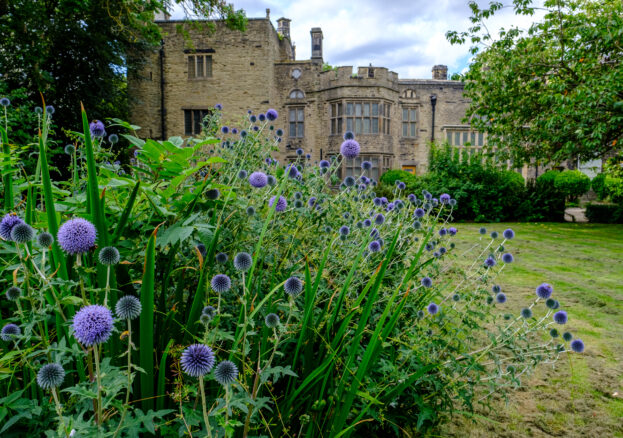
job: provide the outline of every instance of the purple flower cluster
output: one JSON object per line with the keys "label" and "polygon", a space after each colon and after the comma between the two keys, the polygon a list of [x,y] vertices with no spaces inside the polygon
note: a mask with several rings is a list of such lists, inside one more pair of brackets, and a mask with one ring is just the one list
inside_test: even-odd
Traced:
{"label": "purple flower cluster", "polygon": [[85,346],[91,346],[106,342],[112,333],[113,325],[113,319],[111,311],[106,307],[99,305],[89,305],[79,310],[74,317],[73,322],[74,335],[79,342]]}
{"label": "purple flower cluster", "polygon": [[89,126],[91,135],[94,137],[101,138],[105,136],[106,134],[105,128],[103,122],[102,122],[98,120],[95,120],[91,122]]}
{"label": "purple flower cluster", "polygon": [[[287,200],[282,196],[281,195],[277,201],[276,200],[275,210],[278,212],[286,211],[285,210],[287,207]],[[272,207],[275,202],[276,196],[274,196],[270,198],[269,202],[269,206]]]}
{"label": "purple flower cluster", "polygon": [[11,232],[14,227],[19,224],[23,224],[24,222],[20,217],[13,213],[9,213],[4,216],[0,222],[0,236],[5,240],[10,241],[12,240],[11,236]]}
{"label": "purple flower cluster", "polygon": [[549,299],[553,292],[553,288],[550,284],[546,283],[543,283],[537,287],[536,290],[536,294],[539,298],[544,299]]}
{"label": "purple flower cluster", "polygon": [[258,171],[252,173],[249,177],[249,182],[253,187],[260,188],[265,187],[268,183],[268,179],[266,174],[262,172]]}
{"label": "purple flower cluster", "polygon": [[202,377],[210,372],[214,365],[215,359],[214,354],[211,348],[203,344],[192,344],[183,351],[180,362],[183,371],[193,377]]}
{"label": "purple flower cluster", "polygon": [[266,117],[269,121],[273,121],[277,119],[278,117],[278,112],[274,109],[268,109],[266,113]]}
{"label": "purple flower cluster", "polygon": [[75,218],[64,223],[60,228],[57,235],[58,243],[65,252],[72,255],[84,253],[88,251],[94,246],[97,235],[96,229],[92,223],[82,218]]}
{"label": "purple flower cluster", "polygon": [[345,141],[341,144],[340,151],[341,155],[345,158],[352,159],[356,158],[359,154],[361,149],[359,143],[354,140],[350,139]]}

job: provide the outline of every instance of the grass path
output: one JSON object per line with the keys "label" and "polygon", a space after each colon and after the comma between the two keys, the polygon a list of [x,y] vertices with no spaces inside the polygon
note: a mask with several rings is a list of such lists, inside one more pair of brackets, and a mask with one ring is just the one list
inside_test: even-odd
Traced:
{"label": "grass path", "polygon": [[458,224],[460,238],[456,244],[465,248],[481,226],[500,232],[509,227],[515,230],[516,238],[506,247],[515,257],[515,261],[500,277],[499,282],[509,298],[508,304],[513,311],[519,311],[523,304],[534,296],[535,287],[544,281],[553,284],[555,296],[569,314],[568,329],[586,343],[586,351],[583,355],[573,354],[553,365],[540,366],[534,374],[523,381],[524,387],[511,395],[507,404],[502,401],[494,402],[492,412],[478,412],[493,421],[479,419],[475,425],[469,419],[457,418],[437,432],[441,436],[472,437],[551,437],[623,437],[623,225],[569,224]]}

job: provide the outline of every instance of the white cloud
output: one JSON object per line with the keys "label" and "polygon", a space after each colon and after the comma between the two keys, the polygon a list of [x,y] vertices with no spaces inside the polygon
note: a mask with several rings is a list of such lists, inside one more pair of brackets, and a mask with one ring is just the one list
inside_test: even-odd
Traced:
{"label": "white cloud", "polygon": [[[445,33],[450,30],[462,31],[470,27],[469,17],[470,13],[466,0],[372,0],[306,0],[234,0],[234,6],[245,10],[248,17],[264,17],[266,8],[271,9],[271,19],[276,28],[276,20],[282,16],[291,19],[291,37],[297,48],[297,59],[308,59],[311,55],[310,31],[312,27],[321,27],[323,31],[323,50],[324,60],[332,65],[366,66],[370,63],[398,72],[401,78],[430,78],[433,64],[447,64],[450,72],[464,72],[469,61],[469,45],[453,46],[446,40]],[[514,26],[526,28],[543,17],[541,10],[532,17],[516,16],[511,8],[503,8],[487,24],[490,31],[496,34],[498,29]],[[173,18],[182,18],[181,10],[173,11]],[[487,5],[489,0],[477,0],[483,6]],[[542,4],[543,0],[537,0],[538,5]]]}

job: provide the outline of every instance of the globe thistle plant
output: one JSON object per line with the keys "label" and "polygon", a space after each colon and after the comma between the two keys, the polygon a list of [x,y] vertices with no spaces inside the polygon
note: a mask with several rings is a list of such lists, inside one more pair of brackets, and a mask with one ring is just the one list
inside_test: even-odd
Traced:
{"label": "globe thistle plant", "polygon": [[94,120],[89,124],[90,132],[92,137],[101,138],[105,136],[106,135],[105,128],[103,122],[102,122],[98,120]]}
{"label": "globe thistle plant", "polygon": [[340,147],[340,152],[343,157],[347,159],[352,159],[356,158],[359,154],[361,149],[359,143],[353,139],[350,139],[343,142]]}
{"label": "globe thistle plant", "polygon": [[3,341],[8,342],[21,335],[21,331],[20,327],[13,323],[9,323],[4,326],[0,332],[0,337]]}
{"label": "globe thistle plant", "polygon": [[566,312],[561,310],[555,313],[554,312],[553,319],[555,323],[562,325],[566,324],[568,320],[568,316]]}
{"label": "globe thistle plant", "polygon": [[354,133],[352,131],[348,130],[343,134],[343,139],[346,140],[353,140],[355,137]]}
{"label": "globe thistle plant", "polygon": [[192,377],[200,378],[209,373],[213,368],[215,360],[214,354],[211,348],[203,344],[193,344],[186,348],[182,353],[180,363],[181,363],[181,367],[184,372]]}
{"label": "globe thistle plant", "polygon": [[135,319],[140,316],[141,311],[142,307],[139,299],[134,296],[130,295],[126,295],[118,300],[116,304],[115,311],[117,316],[121,319],[131,320]]}
{"label": "globe thistle plant", "polygon": [[236,270],[241,271],[248,271],[251,267],[253,261],[252,257],[249,253],[243,252],[239,252],[234,258],[233,264]]}
{"label": "globe thistle plant", "polygon": [[284,291],[289,295],[294,297],[298,295],[302,292],[303,284],[301,280],[298,277],[292,276],[285,281],[284,286]]}
{"label": "globe thistle plant", "polygon": [[550,298],[553,292],[553,288],[550,284],[546,283],[543,283],[537,287],[536,290],[536,294],[539,298],[548,300],[546,299]]}
{"label": "globe thistle plant", "polygon": [[39,371],[36,379],[39,386],[44,390],[56,388],[60,386],[64,380],[65,372],[61,365],[56,363],[50,363],[43,366]]}
{"label": "globe thistle plant", "polygon": [[485,260],[484,265],[488,268],[494,267],[497,264],[494,258],[493,257],[489,257]]}
{"label": "globe thistle plant", "polygon": [[428,288],[432,287],[433,283],[431,278],[429,277],[423,277],[421,281],[421,285],[427,288]]}
{"label": "globe thistle plant", "polygon": [[427,310],[430,315],[434,315],[438,313],[439,311],[439,307],[438,305],[434,303],[430,303],[427,308]]}
{"label": "globe thistle plant", "polygon": [[23,244],[28,242],[32,240],[35,236],[35,231],[31,226],[26,223],[19,223],[14,226],[11,230],[11,240],[19,244]]}
{"label": "globe thistle plant", "polygon": [[1,98],[0,99],[0,105],[4,107],[6,107],[10,106],[10,99],[6,98],[7,97],[3,97]]}
{"label": "globe thistle plant", "polygon": [[227,263],[228,259],[228,258],[227,254],[220,252],[216,254],[215,258],[216,262],[220,264],[223,264]]}
{"label": "globe thistle plant", "polygon": [[228,360],[218,363],[214,371],[214,377],[217,382],[222,385],[226,386],[232,383],[237,379],[238,375],[238,370],[235,364]]}
{"label": "globe thistle plant", "polygon": [[582,340],[580,339],[574,339],[570,344],[572,350],[577,353],[581,353],[584,352],[585,346]]}
{"label": "globe thistle plant", "polygon": [[528,319],[532,317],[533,313],[531,309],[529,308],[525,308],[521,310],[521,315],[523,318]]}
{"label": "globe thistle plant", "polygon": [[76,150],[74,145],[69,144],[64,147],[64,151],[66,155],[70,155],[70,156],[74,154]]}
{"label": "globe thistle plant", "polygon": [[7,290],[5,294],[6,298],[11,301],[14,301],[20,298],[22,291],[19,287],[15,286],[10,286]]}
{"label": "globe thistle plant", "polygon": [[101,249],[98,255],[99,262],[104,265],[110,266],[118,264],[120,260],[120,254],[116,247],[110,246],[109,247],[105,247]]}
{"label": "globe thistle plant", "polygon": [[112,332],[113,326],[113,318],[109,309],[100,305],[88,305],[79,310],[74,317],[73,324],[74,336],[80,343],[87,347],[104,343],[108,340]]}
{"label": "globe thistle plant", "polygon": [[37,241],[38,245],[44,248],[46,248],[50,247],[53,243],[54,242],[54,238],[52,234],[47,232],[41,232],[37,237]]}
{"label": "globe thistle plant", "polygon": [[216,274],[212,279],[210,284],[213,291],[220,294],[228,291],[231,287],[231,279],[227,275],[223,274]]}
{"label": "globe thistle plant", "polygon": [[282,196],[281,195],[275,204],[275,202],[276,196],[274,196],[270,198],[269,203],[269,207],[273,207],[274,203],[275,205],[275,211],[280,212],[285,211],[287,207],[287,200]]}
{"label": "globe thistle plant", "polygon": [[265,323],[268,328],[274,328],[278,326],[280,322],[280,319],[278,315],[274,313],[269,313],[265,318]]}
{"label": "globe thistle plant", "polygon": [[508,264],[513,262],[514,260],[514,259],[513,255],[509,253],[506,253],[502,255],[502,260],[503,262]]}
{"label": "globe thistle plant", "polygon": [[501,304],[505,303],[507,300],[507,298],[505,294],[500,292],[495,297],[496,301]]}
{"label": "globe thistle plant", "polygon": [[268,178],[265,173],[258,171],[252,173],[249,177],[249,182],[252,186],[256,188],[260,188],[265,187],[268,183]]}
{"label": "globe thistle plant", "polygon": [[12,213],[9,213],[4,216],[0,222],[0,237],[5,240],[10,241],[12,240],[11,235],[12,230],[16,225],[24,223],[24,221],[16,215]]}
{"label": "globe thistle plant", "polygon": [[202,315],[209,317],[211,320],[216,315],[217,311],[213,306],[205,306],[202,310]]}
{"label": "globe thistle plant", "polygon": [[219,198],[220,196],[220,192],[219,190],[215,188],[216,189],[211,189],[206,191],[205,193],[207,198],[210,200],[215,200]]}
{"label": "globe thistle plant", "polygon": [[97,233],[94,225],[90,222],[82,218],[75,218],[64,223],[59,229],[57,237],[59,244],[64,251],[69,254],[74,255],[85,253],[91,249],[95,244]]}
{"label": "globe thistle plant", "polygon": [[368,246],[369,251],[373,253],[379,252],[381,250],[381,246],[379,242],[375,240],[371,242],[370,242]]}

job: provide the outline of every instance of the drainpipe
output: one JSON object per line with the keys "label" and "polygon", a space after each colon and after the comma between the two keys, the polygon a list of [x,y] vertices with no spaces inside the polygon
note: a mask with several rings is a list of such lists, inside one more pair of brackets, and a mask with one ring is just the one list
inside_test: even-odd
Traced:
{"label": "drainpipe", "polygon": [[434,142],[435,137],[434,133],[435,125],[435,107],[436,109],[437,96],[433,94],[433,95],[430,96],[430,100],[432,109],[432,116],[431,137],[431,142]]}
{"label": "drainpipe", "polygon": [[161,40],[161,46],[159,51],[160,69],[160,88],[161,100],[160,104],[161,120],[161,139],[164,140],[166,139],[166,128],[165,117],[166,113],[165,106],[165,96],[164,92],[165,88],[164,69],[164,40]]}

